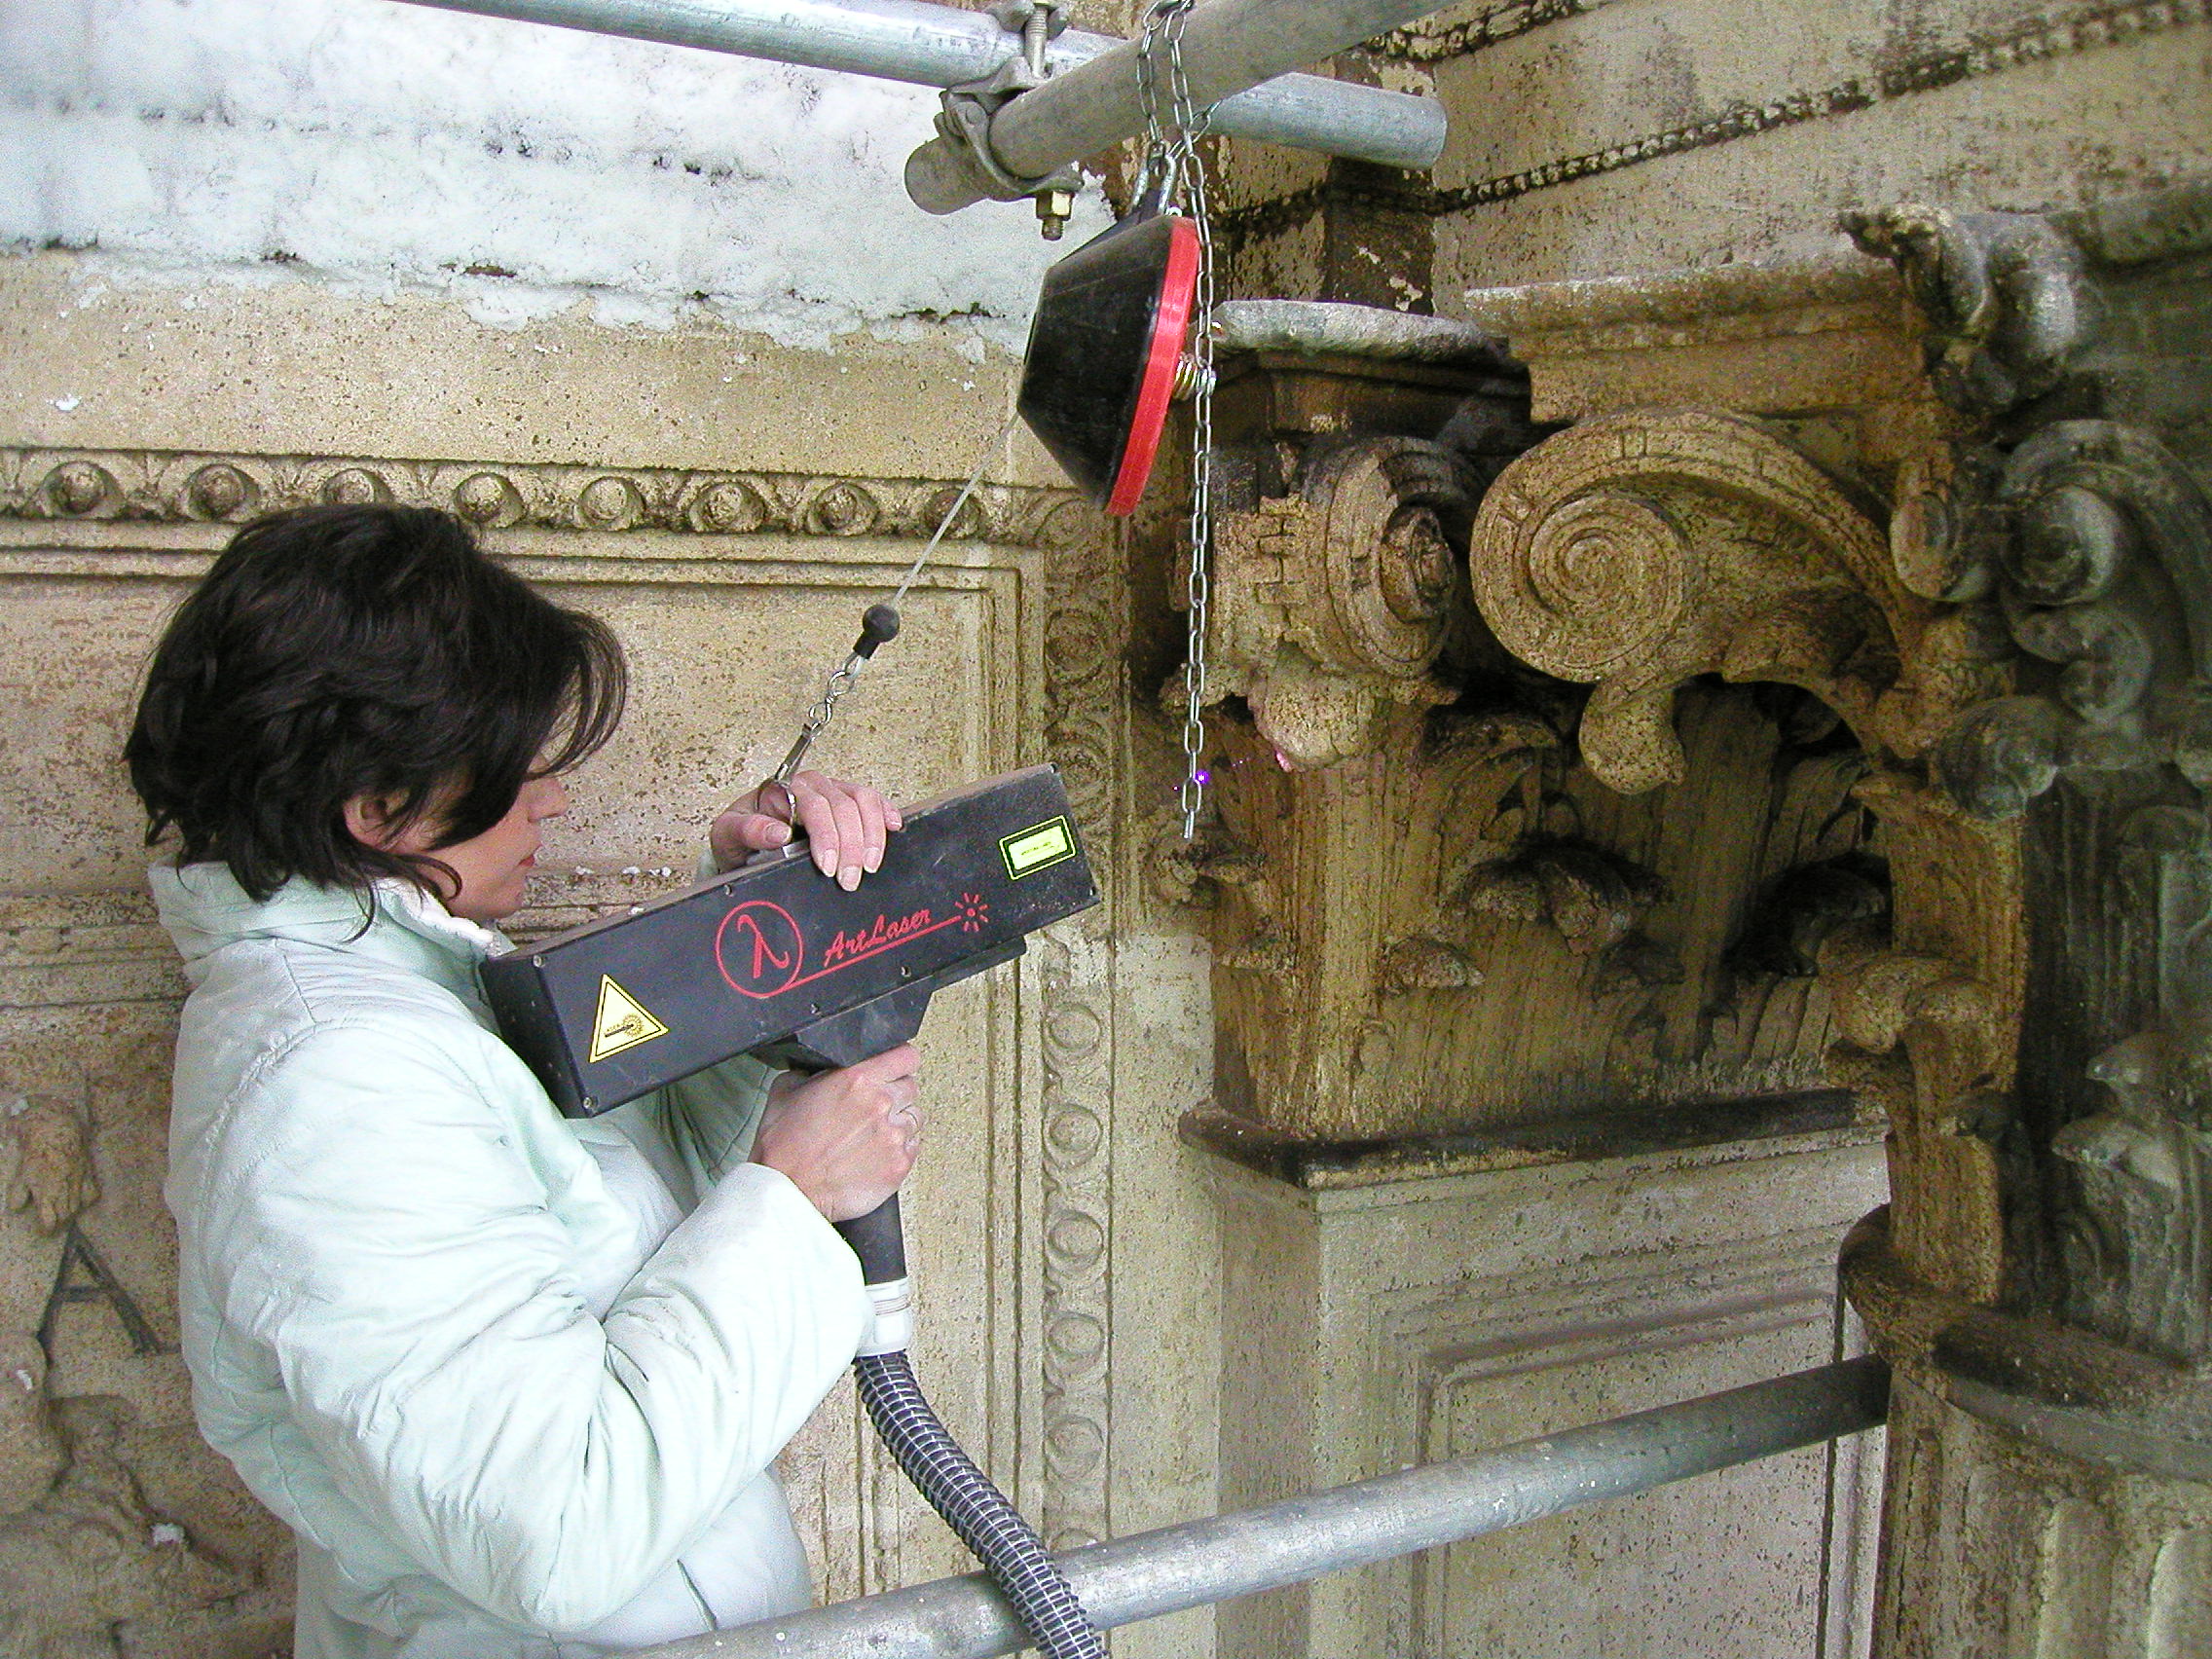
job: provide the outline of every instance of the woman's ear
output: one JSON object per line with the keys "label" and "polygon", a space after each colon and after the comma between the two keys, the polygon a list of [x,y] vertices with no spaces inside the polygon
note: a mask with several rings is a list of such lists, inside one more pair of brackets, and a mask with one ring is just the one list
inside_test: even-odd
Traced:
{"label": "woman's ear", "polygon": [[406,833],[406,828],[396,823],[405,798],[399,794],[374,795],[364,793],[348,799],[343,809],[344,824],[349,833],[358,843],[386,852],[397,850]]}

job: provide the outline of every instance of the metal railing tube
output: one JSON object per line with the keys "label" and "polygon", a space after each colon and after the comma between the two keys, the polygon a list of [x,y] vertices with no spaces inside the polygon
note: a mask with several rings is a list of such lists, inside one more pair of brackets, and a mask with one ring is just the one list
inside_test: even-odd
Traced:
{"label": "metal railing tube", "polygon": [[[941,88],[982,79],[1020,53],[1020,40],[983,13],[911,0],[407,0],[412,4],[732,54]],[[1446,117],[1436,101],[1309,75],[1283,76],[1228,100],[1215,111],[1218,129],[1242,136],[1403,167],[1426,167],[1441,150]],[[1051,44],[1047,56],[1056,76],[1124,45],[1118,38],[1068,30]]]}
{"label": "metal railing tube", "polygon": [[[1486,1534],[1587,1503],[1631,1493],[1877,1426],[1886,1418],[1890,1373],[1884,1360],[1867,1356],[1285,1501],[1078,1549],[1058,1558],[1093,1622],[1104,1630]],[[635,1652],[630,1659],[983,1659],[1017,1651],[1029,1640],[995,1588],[978,1572]]]}
{"label": "metal railing tube", "polygon": [[[1438,0],[1213,0],[1191,11],[1180,47],[1192,102],[1199,107],[1225,100],[1302,65],[1312,63],[1438,9]],[[1090,156],[1145,129],[1137,43],[1130,40],[1014,98],[996,113],[989,128],[989,145],[1000,166],[1018,178],[1041,177],[1067,163]],[[948,213],[981,199],[977,173],[941,135],[913,152],[906,165],[906,189],[917,204],[934,213]],[[1441,151],[1445,125],[1439,109],[1434,129],[1435,149],[1398,166],[1426,167]]]}

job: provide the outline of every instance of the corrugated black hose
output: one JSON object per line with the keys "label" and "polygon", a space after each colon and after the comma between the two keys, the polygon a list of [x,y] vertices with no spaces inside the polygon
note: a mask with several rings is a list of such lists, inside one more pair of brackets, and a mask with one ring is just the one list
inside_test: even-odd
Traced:
{"label": "corrugated black hose", "polygon": [[906,1312],[905,1269],[897,1197],[879,1210],[855,1221],[837,1224],[860,1257],[878,1310],[878,1348],[854,1360],[860,1395],[879,1435],[910,1481],[987,1569],[1041,1650],[1051,1659],[1106,1659],[1103,1641],[1041,1538],[951,1437],[921,1391],[904,1350]]}

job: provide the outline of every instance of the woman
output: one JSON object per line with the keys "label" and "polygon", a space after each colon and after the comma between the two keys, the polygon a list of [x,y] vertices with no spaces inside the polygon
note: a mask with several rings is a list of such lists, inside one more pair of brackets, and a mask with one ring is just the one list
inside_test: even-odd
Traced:
{"label": "woman", "polygon": [[[872,1210],[910,1169],[920,1127],[912,1048],[800,1082],[742,1058],[588,1122],[565,1122],[490,1024],[475,965],[508,946],[495,925],[519,907],[544,822],[568,809],[561,777],[612,734],[624,697],[621,652],[602,623],[561,608],[484,557],[460,522],[426,509],[346,506],[279,515],[245,527],[176,613],[158,647],[125,754],[157,839],[175,838],[151,881],[193,985],[180,1024],[167,1198],[179,1224],[182,1338],[202,1431],[299,1536],[298,1659],[545,1659],[623,1650],[792,1610],[811,1601],[805,1562],[770,1462],[850,1361],[870,1318],[855,1259],[829,1224]],[[900,816],[875,793],[804,773],[774,800],[795,818],[822,871],[850,887],[877,864]],[[723,869],[793,833],[755,793],[719,816],[709,832],[711,866]]]}

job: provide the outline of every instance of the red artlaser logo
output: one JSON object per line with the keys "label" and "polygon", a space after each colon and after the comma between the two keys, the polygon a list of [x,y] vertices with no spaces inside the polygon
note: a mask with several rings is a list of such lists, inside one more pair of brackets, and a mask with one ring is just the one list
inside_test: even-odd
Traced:
{"label": "red artlaser logo", "polygon": [[766,901],[752,901],[735,907],[724,918],[717,933],[716,957],[724,979],[740,994],[759,999],[771,998],[792,987],[798,978],[804,961],[804,939],[795,921],[782,906]]}
{"label": "red artlaser logo", "polygon": [[980,931],[988,915],[988,904],[978,894],[967,893],[956,911],[940,917],[925,906],[899,916],[879,913],[867,926],[850,931],[839,930],[824,952],[822,966],[805,973],[805,939],[794,919],[783,907],[768,901],[750,901],[732,909],[718,928],[715,948],[719,970],[731,987],[742,995],[766,1000],[953,926],[970,933]]}
{"label": "red artlaser logo", "polygon": [[932,912],[925,906],[900,918],[879,914],[868,927],[849,932],[840,930],[824,949],[823,962],[825,970],[878,954],[906,940],[934,930]]}

